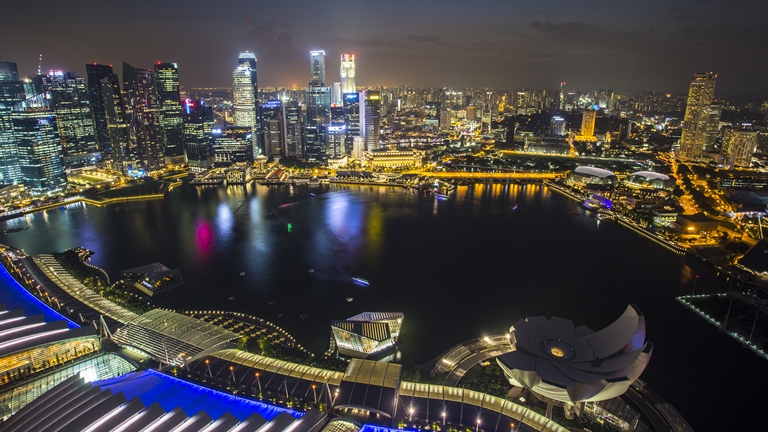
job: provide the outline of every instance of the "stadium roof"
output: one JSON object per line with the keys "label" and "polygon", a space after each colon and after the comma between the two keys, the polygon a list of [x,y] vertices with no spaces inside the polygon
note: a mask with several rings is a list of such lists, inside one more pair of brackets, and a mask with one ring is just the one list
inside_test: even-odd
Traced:
{"label": "stadium roof", "polygon": [[588,166],[580,166],[576,168],[575,167],[574,172],[582,174],[589,175],[601,178],[607,178],[605,177],[615,176],[615,174],[611,171],[600,168]]}
{"label": "stadium roof", "polygon": [[649,171],[639,171],[634,173],[630,174],[630,176],[637,176],[642,177],[648,180],[668,180],[671,178],[668,176],[660,173]]}
{"label": "stadium roof", "polygon": [[67,322],[63,320],[45,322],[45,317],[41,315],[28,316],[20,309],[8,310],[4,305],[0,303],[0,359],[14,353],[26,351],[39,346],[81,337],[96,336],[96,330],[92,327],[69,327]]}
{"label": "stadium roof", "polygon": [[113,339],[119,344],[131,346],[149,354],[157,360],[172,363],[181,356],[188,360],[204,352],[223,345],[239,337],[237,334],[218,326],[177,313],[160,309],[156,309],[145,313],[128,322],[113,335]]}

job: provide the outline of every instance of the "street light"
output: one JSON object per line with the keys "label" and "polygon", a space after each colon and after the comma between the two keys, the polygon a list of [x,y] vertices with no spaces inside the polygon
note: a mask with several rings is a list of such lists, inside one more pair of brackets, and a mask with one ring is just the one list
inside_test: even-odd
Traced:
{"label": "street light", "polygon": [[409,409],[409,421],[412,421],[412,419],[414,412],[414,408],[412,407],[410,408]]}
{"label": "street light", "polygon": [[446,422],[446,411],[443,411],[441,414],[443,422],[443,426],[445,426]]}

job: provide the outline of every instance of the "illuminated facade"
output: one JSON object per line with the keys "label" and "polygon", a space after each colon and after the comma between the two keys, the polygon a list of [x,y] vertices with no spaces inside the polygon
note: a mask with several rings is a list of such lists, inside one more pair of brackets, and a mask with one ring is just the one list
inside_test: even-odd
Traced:
{"label": "illuminated facade", "polygon": [[675,179],[663,174],[649,171],[640,171],[629,175],[622,181],[625,185],[636,188],[651,189],[661,189],[670,190],[674,189],[676,183]]}
{"label": "illuminated facade", "polygon": [[557,116],[553,116],[550,122],[550,131],[549,131],[551,135],[560,136],[565,136],[566,124],[567,124],[566,120],[562,117]]}
{"label": "illuminated facade", "polygon": [[340,76],[341,78],[341,90],[344,94],[357,92],[356,87],[355,57],[354,54],[341,54]]}
{"label": "illuminated facade", "polygon": [[314,84],[325,85],[326,81],[325,76],[325,52],[321,50],[316,51],[310,51],[310,76],[309,83]]}
{"label": "illuminated facade", "polygon": [[[248,109],[245,105],[249,102],[252,106],[254,123],[252,127],[253,131],[253,156],[261,154],[264,150],[264,144],[261,140],[261,132],[263,126],[261,122],[257,69],[257,60],[255,54],[249,51],[245,51],[240,53],[238,60],[238,64],[245,67],[248,71],[250,85],[252,89],[252,96],[248,96],[248,92],[245,91],[246,82],[240,81],[241,107],[241,116],[245,117],[243,124],[238,124],[235,118],[235,126],[247,126],[250,119],[250,115],[246,113]],[[242,70],[241,75],[246,74]]]}
{"label": "illuminated facade", "polygon": [[370,151],[375,149],[379,146],[380,130],[381,104],[381,92],[368,90],[360,94],[363,96],[361,113],[360,118],[360,134],[365,137],[366,146],[366,150]]}
{"label": "illuminated facade", "polygon": [[269,100],[261,106],[261,124],[263,125],[262,140],[264,144],[264,151],[266,156],[280,156],[285,154],[286,122],[286,118],[283,103],[279,100]]}
{"label": "illuminated facade", "polygon": [[252,82],[252,70],[247,62],[242,62],[233,72],[233,94],[234,116],[234,126],[250,128],[254,131],[257,131],[256,127],[257,123],[257,113],[256,106],[257,102],[256,95]]}
{"label": "illuminated facade", "polygon": [[497,361],[512,385],[525,388],[540,397],[562,403],[567,413],[579,412],[581,402],[597,402],[621,396],[645,369],[652,353],[653,344],[645,341],[646,326],[644,316],[636,306],[630,305],[614,324],[596,332],[584,326],[575,327],[570,320],[554,317],[548,319],[542,316],[520,319],[510,329],[510,340],[515,350],[497,357]]}
{"label": "illuminated facade", "polygon": [[727,155],[727,162],[730,166],[743,167],[750,167],[752,163],[752,158],[757,149],[758,131],[743,130],[730,128],[726,128],[724,132],[722,148],[723,153]]}
{"label": "illuminated facade", "polygon": [[302,114],[300,105],[294,101],[284,101],[285,117],[285,155],[287,156],[300,158],[304,156],[303,147],[303,135]]}
{"label": "illuminated facade", "polygon": [[574,169],[566,178],[566,182],[571,185],[581,187],[588,185],[600,185],[611,186],[617,184],[618,180],[616,176],[613,172],[601,168],[586,166],[581,166]]}
{"label": "illuminated facade", "polygon": [[58,70],[52,70],[42,78],[44,90],[50,94],[62,147],[65,165],[69,166],[79,164],[93,164],[96,158],[97,146],[94,130],[94,122],[87,90],[86,80],[71,73]]}
{"label": "illuminated facade", "polygon": [[[112,66],[99,64],[86,64],[88,94],[93,117],[94,133],[96,144],[103,160],[110,160],[112,157],[112,151],[114,147],[109,131],[107,109],[105,98],[117,95],[118,99],[117,105],[122,110],[122,102],[119,101],[120,95],[120,90],[118,76],[114,74]],[[111,87],[110,91],[106,91],[106,87]],[[119,147],[119,141],[116,146]]]}
{"label": "illuminated facade", "polygon": [[322,125],[308,125],[304,127],[304,149],[306,161],[315,162],[322,162],[326,156],[326,140],[325,136],[326,132],[326,126]]}
{"label": "illuminated facade", "polygon": [[214,115],[212,107],[204,103],[204,100],[194,100],[186,99],[184,102],[183,118],[184,134],[184,146],[189,168],[194,172],[200,172],[206,170],[213,163],[212,135],[211,135],[214,123]]}
{"label": "illuminated facade", "polygon": [[580,134],[583,137],[587,138],[591,138],[595,136],[594,130],[595,128],[596,115],[596,111],[588,110],[583,112],[582,118],[582,122]]}
{"label": "illuminated facade", "polygon": [[33,98],[28,99],[16,105],[11,114],[13,133],[17,145],[20,171],[24,183],[33,193],[42,193],[62,189],[66,183],[66,176],[62,161],[62,148],[56,124],[56,118],[50,107],[50,102],[43,93]]}
{"label": "illuminated facade", "polygon": [[164,136],[166,162],[170,164],[182,164],[186,162],[184,155],[184,130],[182,114],[182,103],[179,89],[178,68],[177,63],[164,63],[158,62],[154,67],[155,80],[160,116],[160,122]]}
{"label": "illuminated facade", "polygon": [[[125,114],[129,137],[130,149],[127,153],[139,163],[127,168],[127,174],[134,176],[144,176],[165,166],[164,153],[164,139],[160,119],[160,115],[154,75],[151,71],[134,67],[124,62],[123,67],[123,100],[125,108]],[[133,168],[137,165],[138,169]]]}
{"label": "illuminated facade", "polygon": [[366,153],[367,160],[367,164],[371,170],[384,169],[401,169],[412,168],[421,166],[423,157],[423,153],[419,151],[408,148],[385,148],[371,150]]}
{"label": "illuminated facade", "polygon": [[679,157],[684,161],[694,160],[700,157],[709,144],[710,112],[713,100],[717,74],[710,72],[694,74],[690,85],[679,148]]}
{"label": "illuminated facade", "polygon": [[331,325],[335,346],[342,355],[353,357],[363,358],[383,352],[396,346],[404,316],[402,313],[386,313],[366,312],[342,321],[332,321]]}

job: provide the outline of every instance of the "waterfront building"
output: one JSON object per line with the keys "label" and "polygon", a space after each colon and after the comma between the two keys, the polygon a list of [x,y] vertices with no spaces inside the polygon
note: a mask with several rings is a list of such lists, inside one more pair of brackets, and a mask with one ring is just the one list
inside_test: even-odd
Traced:
{"label": "waterfront building", "polygon": [[659,189],[672,190],[676,185],[675,179],[663,174],[649,171],[638,171],[627,176],[623,181],[625,185],[635,188],[644,189]]}
{"label": "waterfront building", "polygon": [[563,117],[557,116],[553,116],[550,122],[549,134],[557,136],[564,136],[566,128],[567,122]]}
{"label": "waterfront building", "polygon": [[725,128],[723,136],[722,150],[728,159],[726,163],[730,166],[743,167],[751,167],[753,154],[757,151],[757,147],[758,131],[754,131],[741,129]]}
{"label": "waterfront building", "polygon": [[[119,82],[117,75],[113,71],[112,65],[105,65],[94,63],[92,64],[86,64],[87,86],[94,127],[94,135],[98,149],[103,160],[110,160],[112,156],[113,143],[110,137],[105,101],[106,93],[101,86],[112,86],[110,94],[120,97]],[[122,102],[118,102],[116,105],[122,107]],[[106,78],[106,83],[102,83]]]}
{"label": "waterfront building", "polygon": [[330,90],[325,84],[318,84],[310,83],[306,90],[306,125],[324,125],[329,122],[331,101]]}
{"label": "waterfront building", "polygon": [[46,93],[42,93],[34,97],[27,99],[15,105],[12,110],[11,117],[14,138],[17,143],[20,172],[23,183],[31,192],[40,194],[61,189],[66,185],[66,176],[62,162],[63,152],[56,122],[56,117],[52,108],[50,99]]}
{"label": "waterfront building", "polygon": [[155,294],[172,289],[184,283],[179,269],[171,269],[158,262],[151,264],[121,271],[119,275],[123,278],[127,285],[131,285],[137,289],[151,297]]}
{"label": "waterfront building", "polygon": [[362,104],[360,118],[360,134],[365,137],[366,145],[366,150],[371,151],[379,147],[381,107],[381,91],[375,91],[367,90],[361,94],[362,98]]}
{"label": "waterfront building", "polygon": [[226,165],[239,162],[244,162],[253,163],[254,159],[253,150],[253,145],[252,128],[232,126],[225,128],[213,128],[211,133],[213,138],[214,163]]}
{"label": "waterfront building", "polygon": [[251,142],[252,150],[254,156],[261,153],[258,148],[258,138],[253,136],[259,134],[259,129],[258,125],[259,121],[257,89],[254,84],[255,76],[256,71],[251,68],[251,62],[249,58],[240,63],[238,67],[233,71],[233,92],[234,126],[241,128],[250,128],[253,141]]}
{"label": "waterfront building", "polygon": [[[238,64],[248,71],[241,71],[241,75],[248,75],[251,90],[245,90],[246,83],[241,81],[239,93],[241,117],[242,115],[241,124],[238,124],[235,120],[235,125],[245,127],[249,125],[251,117],[248,111],[253,109],[253,129],[254,141],[253,146],[254,156],[261,154],[264,150],[264,145],[261,141],[261,132],[263,126],[261,122],[258,82],[257,69],[257,60],[255,54],[249,51],[245,51],[240,53],[238,60]],[[246,107],[249,103],[252,107]]]}
{"label": "waterfront building", "polygon": [[10,377],[26,375],[47,369],[73,359],[100,350],[100,340],[94,328],[90,326],[78,327],[70,324],[65,320],[47,320],[42,314],[28,314],[22,309],[8,310],[4,305],[0,303],[0,382]]}
{"label": "waterfront building", "polygon": [[709,145],[711,138],[710,129],[711,111],[717,74],[709,72],[707,73],[697,73],[693,75],[690,85],[679,148],[679,156],[682,160],[687,161],[698,159]]}
{"label": "waterfront building", "polygon": [[0,61],[0,183],[5,184],[10,184],[18,182],[22,179],[19,165],[17,144],[13,134],[13,127],[11,117],[12,106],[25,98],[24,86],[19,77],[16,62]]}
{"label": "waterfront building", "polygon": [[348,154],[351,154],[354,147],[354,138],[360,136],[360,120],[361,116],[360,93],[353,92],[343,94],[343,100],[342,104],[344,113],[344,122],[346,129],[345,148]]}
{"label": "waterfront building", "polygon": [[567,417],[580,414],[583,403],[602,401],[621,396],[645,369],[653,351],[653,344],[645,341],[646,325],[644,316],[636,306],[630,305],[616,321],[607,327],[596,332],[584,326],[575,327],[570,320],[554,317],[548,319],[544,316],[530,317],[518,320],[510,329],[510,340],[515,350],[499,356],[497,362],[512,385],[527,389],[541,398],[563,405]]}
{"label": "waterfront building", "polygon": [[285,112],[285,148],[284,153],[286,156],[299,158],[303,157],[303,130],[301,106],[296,101],[287,101],[283,103]]}
{"label": "waterfront building", "polygon": [[386,351],[395,347],[398,339],[404,315],[400,313],[365,312],[342,321],[332,321],[331,326],[334,343],[340,354],[351,357],[366,358]]}
{"label": "waterfront building", "polygon": [[345,149],[346,127],[344,123],[331,123],[326,128],[326,138],[327,142],[326,147],[326,159],[339,159],[348,154]]}
{"label": "waterfront building", "polygon": [[304,150],[305,158],[310,162],[323,162],[326,156],[326,125],[308,125],[304,127]]}
{"label": "waterfront building", "polygon": [[618,183],[618,177],[612,172],[601,168],[586,166],[581,166],[576,168],[566,176],[566,183],[575,187],[586,187],[590,185],[608,186],[612,186]]}
{"label": "waterfront building", "polygon": [[179,88],[178,67],[177,63],[165,63],[157,62],[154,67],[154,71],[160,118],[160,122],[164,136],[165,150],[165,164],[180,165],[186,163],[184,151],[184,129],[182,113],[182,102]]}
{"label": "waterfront building", "polygon": [[693,214],[693,215],[682,215],[678,214],[676,218],[675,223],[683,233],[690,234],[699,234],[701,233],[717,231],[720,223],[717,220],[711,219],[702,213]]}
{"label": "waterfront building", "polygon": [[356,84],[355,55],[353,54],[341,54],[340,74],[341,84],[341,90],[343,94],[353,93],[357,93]]}
{"label": "waterfront building", "polygon": [[379,148],[367,151],[366,155],[368,167],[372,170],[393,169],[402,169],[418,167],[422,165],[423,152],[414,149],[402,147],[392,146],[388,148]]}
{"label": "waterfront building", "polygon": [[262,140],[264,144],[264,154],[267,156],[280,156],[285,154],[286,145],[285,141],[286,135],[286,120],[284,106],[280,100],[274,99],[261,105],[261,124],[263,125]]}
{"label": "waterfront building", "polygon": [[364,158],[365,146],[365,141],[364,137],[357,136],[352,137],[353,144],[352,148],[351,157],[354,159],[360,160]]}
{"label": "waterfront building", "polygon": [[184,147],[188,165],[191,171],[196,172],[201,172],[209,168],[213,162],[212,136],[211,136],[214,124],[214,115],[212,107],[201,100],[194,100],[186,99],[184,103],[183,117],[184,135]]}
{"label": "waterfront building", "polygon": [[123,173],[136,172],[140,168],[135,153],[135,145],[132,145],[131,138],[125,115],[125,111],[117,74],[111,74],[101,79],[100,86],[100,94],[102,98],[109,144],[105,144],[101,149],[102,158],[109,161],[112,168]]}
{"label": "waterfront building", "polygon": [[92,165],[99,158],[94,129],[94,122],[85,78],[79,77],[75,74],[58,70],[51,70],[42,79],[44,90],[50,95],[63,151],[63,162],[65,166]]}
{"label": "waterfront building", "polygon": [[596,115],[596,111],[590,110],[585,110],[582,115],[582,122],[581,127],[580,136],[588,139],[594,137],[595,135],[594,131],[595,127]]}
{"label": "waterfront building", "polygon": [[164,152],[164,141],[162,129],[160,122],[160,115],[154,75],[150,70],[133,67],[130,64],[123,62],[123,98],[127,126],[129,134],[129,141],[131,148],[128,152],[137,163],[138,167],[128,165],[126,174],[141,177],[165,167]]}

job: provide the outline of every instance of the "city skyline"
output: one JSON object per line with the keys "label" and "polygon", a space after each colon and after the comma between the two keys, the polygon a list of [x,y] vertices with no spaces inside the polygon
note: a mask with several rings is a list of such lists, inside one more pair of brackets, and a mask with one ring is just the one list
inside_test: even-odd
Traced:
{"label": "city skyline", "polygon": [[[148,4],[115,14],[111,7],[88,8],[91,24],[67,28],[68,38],[57,36],[76,11],[40,7],[40,23],[32,37],[10,38],[25,31],[20,20],[2,28],[6,40],[15,40],[0,52],[3,59],[18,62],[20,74],[25,76],[37,70],[39,54],[43,54],[43,70],[60,69],[84,75],[85,63],[119,64],[123,61],[145,67],[158,61],[179,63],[181,84],[187,88],[227,86],[234,54],[246,50],[254,51],[259,59],[263,85],[285,87],[306,85],[306,55],[314,49],[328,52],[329,83],[337,80],[340,53],[356,54],[359,85],[516,88],[527,87],[553,89],[564,80],[570,89],[609,88],[619,92],[652,91],[684,93],[690,73],[713,71],[720,73],[717,97],[760,98],[768,94],[768,86],[760,78],[767,62],[753,53],[748,41],[759,36],[763,5],[751,5],[745,17],[746,3],[722,5],[712,2],[693,3],[682,1],[651,8],[647,3],[596,8],[564,2],[551,2],[543,9],[529,1],[510,4],[491,2],[476,4],[430,2],[385,8],[331,3],[319,9],[302,1],[262,5],[258,11],[246,2],[231,1],[220,7],[198,4]],[[139,22],[153,28],[153,32],[131,32]],[[13,4],[8,6],[11,16],[24,6]],[[117,37],[92,37],[107,30]]]}

